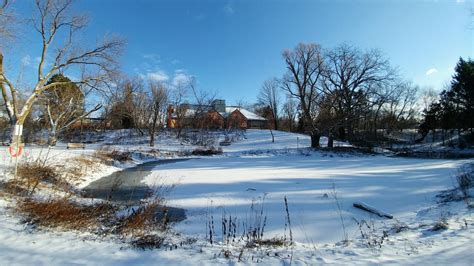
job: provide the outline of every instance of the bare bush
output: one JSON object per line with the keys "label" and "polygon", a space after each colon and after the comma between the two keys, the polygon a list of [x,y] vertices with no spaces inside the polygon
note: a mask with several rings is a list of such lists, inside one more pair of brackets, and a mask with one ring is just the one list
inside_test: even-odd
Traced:
{"label": "bare bush", "polygon": [[61,178],[60,173],[59,175],[60,170],[53,166],[42,162],[36,161],[26,161],[28,162],[19,165],[18,168],[17,174],[19,178],[18,185],[24,186],[24,187],[28,192],[29,195],[32,195],[40,183],[51,184],[53,189],[57,189],[61,191],[68,192],[72,192],[72,186],[68,182]]}
{"label": "bare bush", "polygon": [[218,155],[223,153],[222,149],[220,148],[217,149],[213,147],[209,148],[211,149],[197,149],[193,150],[191,154],[194,155],[200,155],[205,156]]}
{"label": "bare bush", "polygon": [[[118,205],[109,201],[104,201],[93,204],[82,204],[78,203],[71,198],[63,197],[60,198],[51,198],[47,200],[40,200],[33,198],[26,198],[18,201],[14,209],[18,213],[23,216],[23,221],[26,223],[36,227],[47,228],[58,228],[66,230],[76,230],[82,232],[88,232],[100,235],[109,235],[120,237],[120,239],[127,241],[134,247],[143,248],[157,248],[161,246],[171,223],[167,213],[167,208],[162,205],[162,199],[157,197],[152,200],[142,202],[137,206],[130,208]],[[160,211],[164,213],[161,218],[157,213]]]}
{"label": "bare bush", "polygon": [[[163,231],[168,229],[169,223],[168,211],[166,207],[163,206],[161,200],[157,198],[148,203],[144,203],[135,210],[132,210],[131,214],[126,216],[122,219],[119,227],[122,234],[127,234],[145,236],[151,230],[156,230]],[[157,212],[161,210],[164,214],[161,219],[157,216]]]}
{"label": "bare bush", "polygon": [[20,213],[24,215],[24,222],[37,226],[46,227],[57,227],[65,229],[80,230],[87,230],[98,227],[100,224],[99,222],[101,217],[109,213],[114,211],[114,207],[110,204],[104,203],[93,205],[81,205],[64,198],[58,199],[51,199],[44,201],[39,201],[31,199],[27,199],[19,202],[16,206],[16,210]]}
{"label": "bare bush", "polygon": [[474,164],[463,165],[459,170],[458,168],[458,172],[456,176],[457,185],[459,189],[462,193],[465,198],[466,199],[470,197],[470,190],[474,185]]}
{"label": "bare bush", "polygon": [[441,217],[434,225],[433,223],[432,229],[431,227],[430,231],[436,231],[447,230],[449,227],[449,225],[447,221],[446,217]]}
{"label": "bare bush", "polygon": [[7,194],[20,196],[24,196],[28,195],[29,190],[27,188],[24,182],[21,181],[17,179],[9,179],[11,180],[4,181],[0,181],[0,188],[2,192]]}
{"label": "bare bush", "polygon": [[[265,194],[261,199],[261,201],[253,200],[250,207],[250,213],[245,218],[229,215],[224,211],[221,219],[220,228],[222,243],[229,245],[230,243],[239,245],[240,243],[242,249],[239,257],[239,261],[241,260],[244,249],[250,248],[267,247],[273,247],[288,246],[292,244],[293,238],[291,228],[291,223],[289,217],[288,202],[285,196],[285,206],[286,210],[285,225],[285,235],[283,236],[276,236],[272,238],[265,238],[265,229],[267,225],[267,217],[265,209]],[[211,244],[214,244],[218,238],[216,229],[219,225],[214,222],[214,215],[211,207],[208,211],[206,226],[206,239],[208,239]],[[231,253],[227,254],[223,253],[226,258],[230,257]],[[288,230],[290,234],[290,237],[285,236]]]}
{"label": "bare bush", "polygon": [[388,241],[388,232],[384,230],[382,230],[381,235],[378,231],[375,225],[375,224],[374,220],[370,219],[369,221],[364,220],[360,220],[360,221],[354,218],[355,221],[359,228],[360,233],[363,241],[365,242],[366,246],[375,250],[375,248],[381,248],[383,244],[387,239]]}
{"label": "bare bush", "polygon": [[94,157],[98,159],[102,163],[108,165],[112,165],[115,161],[122,162],[132,161],[132,156],[130,152],[126,152],[115,150],[111,150],[106,147],[99,149],[94,153]]}
{"label": "bare bush", "polygon": [[154,235],[143,235],[145,236],[141,236],[134,240],[130,243],[133,247],[145,250],[148,249],[154,249],[159,248],[163,245],[164,241],[164,238],[160,236]]}

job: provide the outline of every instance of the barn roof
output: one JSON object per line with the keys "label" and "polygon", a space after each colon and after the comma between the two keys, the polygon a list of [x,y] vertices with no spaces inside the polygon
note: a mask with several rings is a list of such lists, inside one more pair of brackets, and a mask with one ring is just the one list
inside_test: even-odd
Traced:
{"label": "barn roof", "polygon": [[227,107],[226,108],[226,113],[231,113],[238,109],[248,120],[260,120],[265,121],[266,119],[254,113],[243,108],[231,106]]}

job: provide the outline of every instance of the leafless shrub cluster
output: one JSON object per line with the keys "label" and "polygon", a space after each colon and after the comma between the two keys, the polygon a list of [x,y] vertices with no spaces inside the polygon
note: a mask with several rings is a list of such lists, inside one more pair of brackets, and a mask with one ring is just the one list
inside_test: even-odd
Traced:
{"label": "leafless shrub cluster", "polygon": [[111,150],[106,147],[99,149],[94,153],[94,157],[100,160],[101,163],[105,164],[110,165],[114,163],[114,161],[123,162],[130,161],[132,160],[132,156],[130,152],[126,152],[115,150]]}
{"label": "leafless shrub cluster", "polygon": [[473,194],[472,190],[474,186],[474,164],[470,163],[459,167],[456,173],[452,178],[453,180],[453,184],[454,188],[449,190],[444,191],[437,195],[441,203],[444,203],[454,201],[464,201],[469,208],[473,207],[471,201]]}
{"label": "leafless shrub cluster", "polygon": [[445,217],[441,217],[438,221],[434,223],[430,230],[431,231],[436,231],[447,230],[449,227],[449,223],[448,225],[447,218]]}
{"label": "leafless shrub cluster", "polygon": [[471,198],[470,192],[470,188],[471,190],[474,185],[474,164],[469,164],[463,166],[459,168],[456,177],[457,186],[462,193],[466,201],[470,196]]}
{"label": "leafless shrub cluster", "polygon": [[93,228],[98,228],[100,225],[100,218],[115,211],[115,207],[107,203],[101,203],[93,205],[81,205],[65,198],[51,199],[44,201],[37,200],[30,198],[17,202],[16,210],[24,216],[24,222],[35,226],[66,229],[83,231]]}
{"label": "leafless shrub cluster", "polygon": [[388,241],[388,232],[384,230],[383,229],[380,235],[380,231],[376,229],[375,223],[373,219],[371,219],[368,221],[364,220],[360,220],[360,221],[354,218],[354,220],[358,226],[362,239],[365,242],[366,246],[375,250],[375,248],[381,248],[384,242]]}
{"label": "leafless shrub cluster", "polygon": [[180,138],[182,142],[187,144],[205,147],[211,147],[215,145],[219,136],[215,133],[220,133],[218,132],[201,129],[199,130],[183,130],[180,136]]}
{"label": "leafless shrub cluster", "polygon": [[[254,199],[250,206],[250,212],[245,215],[245,218],[229,214],[223,211],[219,227],[219,222],[215,222],[212,205],[208,210],[206,225],[206,238],[210,244],[225,245],[219,253],[214,255],[231,260],[236,260],[239,262],[253,261],[251,262],[262,262],[264,257],[278,254],[270,251],[276,248],[287,248],[293,245],[293,240],[288,202],[287,197],[284,198],[285,208],[285,232],[283,236],[265,237],[265,230],[268,222],[265,207],[265,194],[260,200]],[[247,257],[246,253],[247,250],[252,250],[252,255]],[[257,250],[259,254],[254,254]]]}
{"label": "leafless shrub cluster", "polygon": [[[150,230],[155,230],[164,231],[168,229],[169,223],[170,221],[167,208],[163,206],[160,198],[157,198],[149,202],[143,203],[135,210],[134,209],[120,221],[119,229],[122,234],[140,236],[146,236]],[[157,216],[158,211],[164,212],[161,218]]]}
{"label": "leafless shrub cluster", "polygon": [[212,147],[208,149],[196,149],[191,152],[192,155],[195,155],[208,156],[222,154],[223,152],[221,148],[215,149],[217,148]]}
{"label": "leafless shrub cluster", "polygon": [[[141,202],[136,206],[128,207],[114,203],[110,201],[104,201],[92,204],[83,204],[79,203],[70,197],[63,197],[51,198],[44,200],[28,197],[19,200],[14,209],[18,213],[23,216],[24,222],[35,227],[48,228],[58,228],[64,230],[74,230],[82,232],[88,232],[97,234],[101,236],[108,236],[117,237],[128,242],[134,247],[146,249],[147,248],[158,248],[163,244],[164,238],[170,227],[170,220],[168,216],[168,210],[163,204],[162,198],[158,197]],[[161,217],[156,214],[160,211],[164,214]]]}
{"label": "leafless shrub cluster", "polygon": [[[284,236],[277,236],[270,238],[265,238],[265,229],[267,225],[267,217],[265,209],[265,194],[260,201],[254,199],[250,206],[250,212],[243,218],[237,216],[233,216],[223,211],[220,223],[220,232],[215,229],[219,229],[219,223],[214,221],[215,219],[212,208],[209,208],[206,224],[206,239],[212,244],[233,245],[233,248],[225,248],[217,255],[230,259],[236,259],[239,261],[244,261],[245,250],[252,249],[283,247],[287,247],[292,245],[292,239],[291,224],[289,217],[288,201],[285,196],[285,201],[286,215],[285,220],[286,228]],[[260,261],[260,259],[252,256],[252,261]],[[230,249],[238,248],[234,252]],[[289,232],[289,237],[285,234]],[[269,252],[263,252],[266,254]],[[220,238],[218,233],[220,233]]]}

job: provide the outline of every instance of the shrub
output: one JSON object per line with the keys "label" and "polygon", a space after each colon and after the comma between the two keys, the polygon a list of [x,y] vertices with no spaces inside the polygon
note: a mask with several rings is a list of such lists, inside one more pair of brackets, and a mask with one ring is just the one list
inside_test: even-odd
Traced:
{"label": "shrub", "polygon": [[0,188],[3,192],[14,195],[20,196],[24,196],[28,195],[28,190],[25,183],[17,179],[11,179],[7,181],[0,181]]}
{"label": "shrub", "polygon": [[[121,233],[127,234],[138,235],[144,235],[148,232],[154,230],[164,231],[168,228],[169,222],[169,218],[167,214],[167,209],[161,205],[160,200],[155,200],[148,203],[142,203],[142,206],[139,206],[137,210],[132,210],[131,214],[123,218],[120,222],[119,226]],[[157,213],[161,209],[165,215],[160,219],[158,218]]]}
{"label": "shrub", "polygon": [[207,149],[196,149],[192,151],[192,155],[195,155],[208,156],[221,154],[223,153],[222,149],[216,149],[212,147],[213,148]]}
{"label": "shrub", "polygon": [[106,215],[114,212],[115,208],[111,205],[104,203],[93,205],[82,205],[72,202],[64,198],[59,199],[51,199],[44,201],[39,201],[28,199],[18,202],[16,209],[19,212],[24,215],[25,221],[27,223],[43,227],[58,227],[66,229],[83,230],[93,227],[98,227],[100,218]]}
{"label": "shrub", "polygon": [[56,167],[37,161],[31,161],[18,165],[17,175],[20,179],[15,181],[17,186],[22,186],[31,196],[40,183],[48,183],[52,185],[56,189],[67,192],[72,192],[72,186],[68,182],[61,178],[59,171]]}
{"label": "shrub", "polygon": [[433,231],[447,230],[449,227],[448,223],[446,218],[441,218],[440,220],[436,222],[430,230]]}
{"label": "shrub", "polygon": [[124,162],[133,160],[130,152],[124,152],[116,150],[110,150],[107,148],[101,148],[96,151],[94,155],[101,163],[111,165],[115,161]]}
{"label": "shrub", "polygon": [[144,250],[149,249],[160,248],[164,242],[164,238],[160,236],[154,235],[145,235],[138,237],[130,243],[132,247],[139,248]]}
{"label": "shrub", "polygon": [[474,185],[474,164],[463,165],[458,171],[458,174],[456,175],[456,179],[459,190],[460,189],[464,196],[466,198],[470,197],[469,191]]}
{"label": "shrub", "polygon": [[292,243],[287,240],[286,240],[282,237],[273,237],[275,238],[265,239],[258,239],[251,242],[248,242],[246,245],[247,248],[252,248],[260,246],[273,247],[278,247],[287,246],[291,244]]}

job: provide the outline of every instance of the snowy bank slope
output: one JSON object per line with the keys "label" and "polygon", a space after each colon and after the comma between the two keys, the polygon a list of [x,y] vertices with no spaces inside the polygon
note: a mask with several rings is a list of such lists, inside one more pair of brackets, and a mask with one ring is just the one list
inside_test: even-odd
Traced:
{"label": "snowy bank slope", "polygon": [[[225,154],[220,156],[197,158],[173,164],[159,166],[145,181],[150,187],[159,184],[177,185],[168,197],[169,205],[186,208],[188,219],[174,227],[182,238],[170,239],[171,243],[179,243],[195,237],[197,241],[172,250],[163,249],[143,251],[129,248],[119,241],[83,233],[37,230],[20,223],[19,218],[8,207],[11,203],[4,199],[0,199],[0,261],[5,265],[24,264],[56,265],[71,264],[104,265],[144,265],[165,264],[178,265],[203,264],[233,264],[238,261],[240,250],[239,246],[223,244],[211,245],[206,240],[206,223],[212,213],[216,227],[216,241],[221,241],[219,224],[222,214],[231,215],[245,222],[251,216],[250,205],[264,203],[264,212],[267,217],[265,238],[286,235],[284,196],[288,199],[293,234],[296,244],[292,247],[269,248],[265,247],[246,250],[242,257],[242,263],[287,264],[291,261],[297,265],[304,264],[444,264],[472,265],[472,240],[474,224],[471,211],[461,202],[438,205],[435,196],[440,191],[454,187],[452,179],[457,167],[472,160],[433,160],[411,159],[311,151],[307,149],[310,143],[308,136],[275,131],[275,143],[271,143],[271,136],[269,130],[248,130],[245,138],[223,148]],[[391,233],[381,248],[368,248],[361,239],[359,230],[353,218],[372,222],[380,235],[383,229],[389,231],[395,225],[405,225],[410,229],[397,233]],[[70,161],[74,156],[93,153],[98,146],[89,146],[90,150],[82,151],[78,150],[70,151],[61,146],[50,151],[57,163]],[[352,207],[353,201],[363,201],[395,216],[393,220],[380,219]],[[174,138],[158,138],[156,149],[181,150],[194,147],[179,144]],[[449,229],[441,232],[432,232],[428,229],[443,216],[449,222]],[[339,244],[344,235],[334,193],[336,191],[345,228],[350,244],[346,246]],[[106,166],[101,172],[92,175],[85,181],[91,181],[119,168]],[[116,146],[126,149],[148,149],[145,145]],[[1,172],[10,163],[6,160],[0,163]],[[227,258],[223,254],[224,248],[233,254]],[[29,152],[33,156],[40,151],[33,147]]]}

